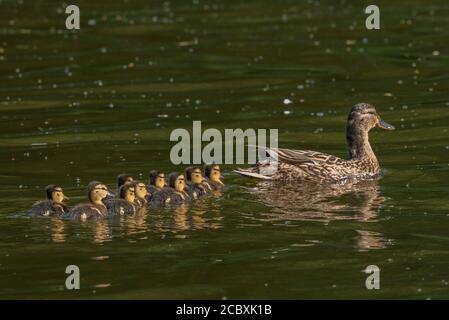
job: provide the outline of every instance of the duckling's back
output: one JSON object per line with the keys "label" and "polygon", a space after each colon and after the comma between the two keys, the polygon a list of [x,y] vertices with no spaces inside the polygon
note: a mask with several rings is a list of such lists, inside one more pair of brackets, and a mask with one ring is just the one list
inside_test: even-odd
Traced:
{"label": "duckling's back", "polygon": [[107,202],[106,203],[107,210],[109,216],[122,215],[134,215],[136,212],[136,206],[130,203],[123,199],[113,199]]}
{"label": "duckling's back", "polygon": [[95,220],[105,218],[107,217],[107,211],[106,207],[96,205],[92,204],[88,203],[90,204],[80,204],[71,209],[68,213],[63,216],[67,218],[75,220]]}
{"label": "duckling's back", "polygon": [[170,204],[179,204],[190,200],[190,198],[188,194],[187,193],[181,194],[172,188],[168,187],[156,192],[153,196],[150,201],[150,205],[153,206],[162,206]]}
{"label": "duckling's back", "polygon": [[29,215],[34,216],[40,216],[57,217],[61,216],[67,212],[68,212],[68,208],[65,205],[61,204],[57,204],[55,203],[51,200],[42,200],[44,201],[39,201],[34,204],[33,205],[28,212]]}

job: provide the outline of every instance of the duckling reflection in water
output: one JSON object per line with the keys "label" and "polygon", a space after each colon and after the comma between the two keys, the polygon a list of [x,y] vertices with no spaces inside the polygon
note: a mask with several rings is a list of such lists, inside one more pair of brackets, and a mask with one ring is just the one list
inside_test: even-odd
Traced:
{"label": "duckling reflection in water", "polygon": [[119,188],[119,193],[120,199],[112,199],[106,202],[106,206],[108,210],[109,216],[120,215],[135,215],[137,208],[135,202],[136,198],[134,185],[131,183],[126,183]]}
{"label": "duckling reflection in water", "polygon": [[148,196],[149,194],[147,190],[147,186],[142,182],[134,180],[131,184],[134,186],[135,198],[135,204],[138,210],[139,209],[144,209],[148,208]]}
{"label": "duckling reflection in water", "polygon": [[190,196],[185,190],[185,180],[184,175],[177,172],[174,172],[169,175],[169,187],[155,193],[151,199],[150,204],[155,206],[159,206],[171,204],[178,204],[186,202],[191,200]]}
{"label": "duckling reflection in water", "polygon": [[219,165],[214,164],[210,164],[205,166],[205,175],[207,180],[206,180],[209,185],[213,191],[222,191],[224,188],[224,183],[222,182],[223,176],[221,175],[221,171]]}
{"label": "duckling reflection in water", "polygon": [[43,200],[35,203],[31,208],[28,213],[29,215],[38,216],[45,216],[58,217],[68,212],[68,209],[64,202],[66,198],[63,192],[63,189],[59,186],[52,184],[53,185],[48,185],[45,189],[47,200]]}
{"label": "duckling reflection in water", "polygon": [[97,181],[93,181],[88,184],[87,191],[88,198],[91,203],[84,204],[80,204],[71,209],[66,216],[71,219],[82,220],[91,220],[101,219],[107,217],[107,209],[102,200],[108,195],[108,189],[104,183]]}
{"label": "duckling reflection in water", "polygon": [[155,170],[151,170],[149,174],[149,183],[147,187],[148,195],[148,200],[151,200],[152,196],[157,192],[162,190],[162,189],[166,187],[165,175],[163,172]]}
{"label": "duckling reflection in water", "polygon": [[189,167],[185,169],[185,176],[187,181],[187,185],[186,190],[189,195],[192,199],[196,199],[203,196],[207,195],[212,189],[208,182],[203,178],[201,170],[199,167]]}

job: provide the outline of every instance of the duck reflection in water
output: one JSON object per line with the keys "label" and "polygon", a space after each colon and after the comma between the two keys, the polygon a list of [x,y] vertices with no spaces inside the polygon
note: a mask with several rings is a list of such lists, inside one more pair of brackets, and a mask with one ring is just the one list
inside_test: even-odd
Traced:
{"label": "duck reflection in water", "polygon": [[[378,222],[378,212],[387,199],[381,194],[378,180],[369,180],[339,185],[331,184],[327,185],[306,183],[296,186],[267,182],[258,184],[256,188],[250,189],[250,192],[256,196],[256,201],[262,203],[271,208],[270,213],[264,214],[262,221],[278,221],[282,220],[293,221],[318,221],[327,224],[332,221],[343,220],[351,220],[361,222]],[[382,234],[374,231],[354,230],[357,234],[354,238],[356,243],[354,246],[357,250],[384,249],[389,243]]]}
{"label": "duck reflection in water", "polygon": [[372,231],[360,230],[355,230],[358,234],[354,239],[355,245],[354,243],[354,248],[359,251],[366,251],[374,249],[383,249],[392,244],[392,241],[389,239],[387,239],[380,233]]}
{"label": "duck reflection in water", "polygon": [[363,181],[358,183],[341,185],[304,183],[298,186],[284,185],[277,183],[264,182],[259,183],[256,187],[250,190],[256,197],[258,201],[272,208],[272,213],[267,216],[267,220],[302,220],[328,222],[335,220],[345,220],[376,221],[378,210],[386,199],[380,194],[378,182],[375,180],[372,181]]}

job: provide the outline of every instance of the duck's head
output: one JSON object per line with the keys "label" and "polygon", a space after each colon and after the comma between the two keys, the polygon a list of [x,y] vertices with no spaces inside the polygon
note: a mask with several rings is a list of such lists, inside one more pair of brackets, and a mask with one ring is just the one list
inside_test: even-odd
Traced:
{"label": "duck's head", "polygon": [[202,183],[204,179],[202,175],[201,168],[197,167],[187,167],[185,171],[186,178],[188,182],[191,182],[195,184],[200,184]]}
{"label": "duck's head", "polygon": [[376,127],[381,128],[387,130],[394,130],[395,127],[381,119],[374,106],[366,103],[359,103],[353,106],[348,116],[347,125],[347,134],[355,132],[367,132]]}
{"label": "duck's head", "polygon": [[64,200],[66,200],[68,199],[64,194],[62,187],[52,184],[53,185],[49,185],[45,188],[47,199],[59,204],[63,204]]}
{"label": "duck's head", "polygon": [[130,203],[134,203],[136,196],[135,192],[135,188],[133,184],[131,183],[125,183],[125,184],[121,186],[119,190],[119,194],[120,198],[125,200]]}
{"label": "duck's head", "polygon": [[89,201],[92,203],[97,203],[104,199],[109,193],[108,189],[104,183],[97,181],[93,181],[89,183],[87,188]]}
{"label": "duck's head", "polygon": [[164,173],[156,170],[152,170],[149,175],[150,181],[149,181],[151,186],[152,185],[156,187],[161,189],[165,187],[166,185],[165,177]]}
{"label": "duck's head", "polygon": [[126,183],[131,183],[133,181],[133,177],[130,175],[123,173],[124,174],[119,174],[117,177],[117,187],[119,188]]}
{"label": "duck's head", "polygon": [[139,198],[144,199],[148,194],[148,192],[146,186],[143,182],[137,181],[133,181],[132,184],[134,187],[134,191],[137,198]]}
{"label": "duck's head", "polygon": [[215,164],[205,165],[205,175],[210,181],[215,182],[221,182],[221,179],[223,179],[223,175],[222,177],[221,172],[219,165]]}
{"label": "duck's head", "polygon": [[184,175],[177,172],[174,172],[169,175],[169,186],[179,192],[183,192],[185,188],[185,180]]}

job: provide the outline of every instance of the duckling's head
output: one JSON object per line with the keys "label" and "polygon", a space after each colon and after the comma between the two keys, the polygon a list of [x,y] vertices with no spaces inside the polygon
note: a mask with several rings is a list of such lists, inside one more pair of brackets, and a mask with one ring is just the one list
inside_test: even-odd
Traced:
{"label": "duckling's head", "polygon": [[203,182],[204,179],[202,175],[201,168],[197,167],[188,167],[187,169],[186,167],[185,173],[187,181],[191,182],[195,184],[199,184]]}
{"label": "duckling's head", "polygon": [[165,177],[164,173],[156,170],[151,170],[149,176],[150,181],[150,185],[156,186],[156,187],[161,189],[165,187],[166,184]]}
{"label": "duckling's head", "polygon": [[104,183],[97,181],[93,181],[89,183],[87,188],[89,201],[92,203],[99,202],[103,199],[108,195],[108,189]]}
{"label": "duckling's head", "polygon": [[121,186],[119,190],[119,194],[120,198],[125,200],[130,203],[134,203],[136,196],[135,192],[135,188],[133,184],[131,183],[125,183],[125,184]]}
{"label": "duckling's head", "polygon": [[119,174],[117,177],[117,187],[119,188],[126,183],[129,183],[133,181],[133,177],[131,175],[125,174]]}
{"label": "duckling's head", "polygon": [[395,127],[387,123],[381,119],[376,110],[374,106],[366,103],[359,103],[353,106],[348,116],[347,125],[347,134],[353,134],[356,132],[368,132],[373,128],[377,127],[388,130],[394,130]]}
{"label": "duckling's head", "polygon": [[47,199],[59,204],[62,204],[67,197],[64,195],[62,187],[52,184],[50,185],[49,185],[45,188]]}
{"label": "duckling's head", "polygon": [[185,180],[184,175],[177,172],[174,172],[169,175],[169,186],[179,192],[183,192],[185,188]]}
{"label": "duckling's head", "polygon": [[139,198],[144,199],[148,194],[148,192],[146,186],[143,182],[137,181],[136,180],[132,182],[132,184],[134,187],[134,191],[137,198]]}
{"label": "duckling's head", "polygon": [[223,178],[221,175],[221,171],[219,165],[214,164],[210,164],[205,166],[205,176],[213,182],[221,182],[222,177]]}

